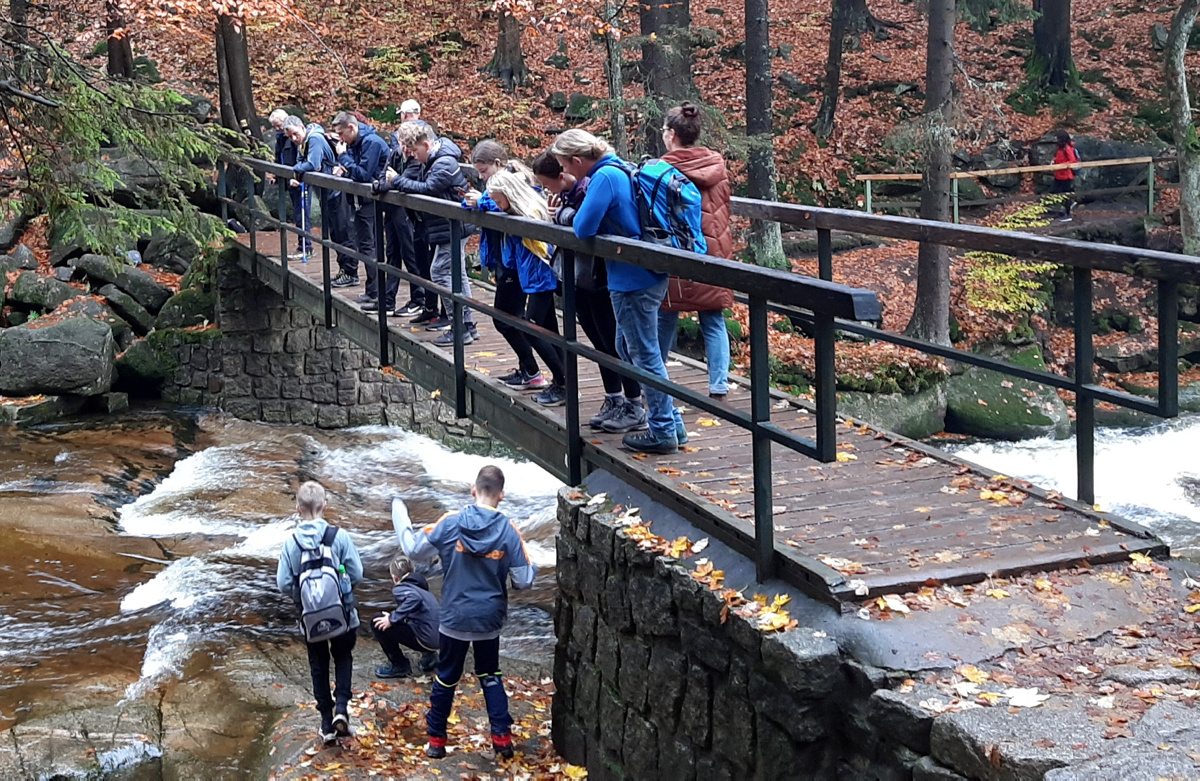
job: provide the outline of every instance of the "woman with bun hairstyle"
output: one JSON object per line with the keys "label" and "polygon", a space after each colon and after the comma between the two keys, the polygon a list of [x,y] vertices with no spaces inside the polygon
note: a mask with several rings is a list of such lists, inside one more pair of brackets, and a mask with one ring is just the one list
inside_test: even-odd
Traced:
{"label": "woman with bun hairstyle", "polygon": [[[668,151],[662,157],[696,185],[701,194],[702,231],[707,243],[707,255],[729,259],[732,253],[732,240],[729,226],[731,190],[725,159],[720,153],[696,144],[703,128],[700,107],[690,102],[686,102],[667,111],[661,136]],[[659,335],[663,359],[674,346],[679,313],[697,311],[704,341],[709,377],[709,393],[712,398],[725,399],[729,389],[730,346],[724,310],[733,306],[733,293],[727,289],[671,276],[659,319]]]}
{"label": "woman with bun hairstyle", "polygon": [[[606,142],[581,129],[570,129],[557,136],[550,149],[564,171],[577,179],[589,178],[588,190],[573,220],[574,233],[581,238],[590,238],[602,233],[641,240],[640,221],[628,164],[614,155]],[[658,343],[658,313],[666,292],[668,275],[613,259],[606,259],[608,285],[617,325],[617,349],[622,358],[648,373],[669,379]],[[673,403],[670,394],[647,386],[644,390],[648,409],[648,430],[625,433],[622,444],[632,451],[670,455],[678,451]]]}

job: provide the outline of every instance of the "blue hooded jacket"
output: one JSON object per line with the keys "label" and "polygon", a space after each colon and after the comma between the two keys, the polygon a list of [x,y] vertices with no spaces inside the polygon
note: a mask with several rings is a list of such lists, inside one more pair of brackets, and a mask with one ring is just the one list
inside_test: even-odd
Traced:
{"label": "blue hooded jacket", "polygon": [[428,651],[438,651],[440,642],[438,632],[440,610],[438,602],[429,589],[427,581],[420,574],[412,573],[399,583],[393,585],[392,594],[396,602],[396,607],[389,616],[392,624],[407,623],[413,631],[419,643]]}
{"label": "blue hooded jacket", "polygon": [[[631,179],[622,166],[622,161],[613,154],[608,154],[599,159],[588,174],[589,182],[586,194],[575,215],[573,225],[576,235],[581,238],[590,238],[602,233],[635,239],[641,239],[640,222]],[[667,279],[666,273],[652,271],[613,259],[607,259],[608,289],[619,292],[628,292],[646,289]]]}
{"label": "blue hooded jacket", "polygon": [[[508,268],[512,268],[505,260],[502,245],[504,234],[496,230],[484,228],[481,232],[479,249],[481,265],[495,272],[499,270],[501,264]],[[475,209],[495,213],[503,213],[488,193],[484,192],[476,203]],[[461,203],[465,208],[469,208],[465,200]]]}
{"label": "blue hooded jacket", "polygon": [[[299,539],[307,547],[318,547],[328,525],[324,519],[298,519],[294,534],[285,542],[279,557],[276,578],[278,589],[295,601],[299,597],[297,589],[301,558]],[[339,528],[333,540],[331,548],[335,561],[344,567],[345,571],[341,581],[343,601],[349,608],[349,621],[351,629],[359,627],[359,620],[356,609],[353,605],[352,590],[362,580],[363,574],[362,562],[354,544],[345,529]]]}
{"label": "blue hooded jacket", "polygon": [[[527,294],[534,294],[544,292],[551,292],[557,289],[559,279],[547,259],[543,259],[533,252],[524,242],[521,236],[505,235],[503,246],[503,262],[506,267],[516,268],[522,291]],[[548,247],[552,251],[554,247]]]}
{"label": "blue hooded jacket", "polygon": [[[299,152],[300,161],[294,166],[294,172],[298,175],[309,172],[315,172],[323,174],[331,174],[336,162],[336,158],[333,151],[326,138],[322,126],[311,122],[306,128],[306,136]],[[341,195],[335,191],[334,195]]]}
{"label": "blue hooded jacket", "polygon": [[444,577],[442,595],[440,632],[449,637],[464,641],[487,640],[498,637],[506,620],[508,604],[508,582],[511,576],[513,588],[522,589],[532,585],[537,569],[528,556],[520,533],[504,514],[494,508],[470,504],[458,513],[448,513],[436,523],[421,530],[413,530],[402,501],[394,500],[393,505],[393,521],[404,553],[418,560],[430,560],[435,555],[440,556]]}
{"label": "blue hooded jacket", "polygon": [[338,157],[338,164],[346,169],[347,175],[354,182],[370,183],[384,175],[390,151],[387,142],[368,125],[360,124],[358,128],[358,136],[354,143],[347,145],[347,151]]}

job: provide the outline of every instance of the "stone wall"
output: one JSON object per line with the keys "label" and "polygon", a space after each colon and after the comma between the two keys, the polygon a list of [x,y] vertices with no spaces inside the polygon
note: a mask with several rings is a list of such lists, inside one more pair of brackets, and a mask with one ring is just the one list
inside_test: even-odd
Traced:
{"label": "stone wall", "polygon": [[917,705],[920,690],[903,696],[890,689],[907,676],[867,666],[844,656],[835,641],[822,632],[803,627],[780,633],[763,634],[743,617],[722,611],[724,600],[694,580],[679,561],[647,553],[618,530],[615,517],[571,488],[560,492],[558,516],[555,687],[552,734],[556,749],[571,763],[587,766],[590,778],[603,779],[948,779],[963,778],[929,757],[932,716]]}
{"label": "stone wall", "polygon": [[404,377],[381,369],[377,356],[354,345],[336,329],[329,329],[305,310],[289,305],[279,294],[253,279],[237,265],[236,254],[223,252],[217,268],[217,331],[197,332],[173,330],[155,345],[172,356],[174,365],[162,391],[163,400],[190,405],[215,406],[241,419],[332,428],[377,424],[396,425],[430,436],[458,449],[485,454],[491,453],[496,444],[484,427],[468,419],[457,419],[450,407]]}

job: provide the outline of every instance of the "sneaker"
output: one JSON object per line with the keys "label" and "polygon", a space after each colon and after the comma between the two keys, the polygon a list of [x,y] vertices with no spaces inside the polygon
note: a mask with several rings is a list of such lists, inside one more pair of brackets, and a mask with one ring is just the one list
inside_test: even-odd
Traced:
{"label": "sneaker", "polygon": [[530,375],[519,369],[511,375],[511,379],[505,378],[506,385],[515,390],[537,389],[541,389],[545,388],[547,384],[540,372]]}
{"label": "sneaker", "polygon": [[360,305],[361,310],[365,312],[375,312],[379,311],[378,301],[373,299],[362,303]]}
{"label": "sneaker", "polygon": [[411,663],[406,660],[406,664],[402,665],[391,664],[391,663],[380,666],[376,669],[376,677],[382,679],[411,677],[412,673]]}
{"label": "sneaker", "polygon": [[298,251],[288,255],[288,258],[292,260],[299,260],[304,259],[306,260],[309,254],[302,251]]}
{"label": "sneaker", "polygon": [[[432,343],[437,346],[453,346],[454,342],[454,333],[452,329],[445,329]],[[477,340],[478,334],[476,330],[472,328],[467,328],[464,332],[462,341],[464,345],[470,344]]]}
{"label": "sneaker", "polygon": [[1072,222],[1073,218],[1070,216],[1064,216],[1059,219],[1060,222]]}
{"label": "sneaker", "polygon": [[435,320],[438,316],[436,310],[425,309],[409,322],[412,325],[418,325],[427,323]]}
{"label": "sneaker", "polygon": [[621,403],[620,411],[601,423],[601,429],[610,433],[622,433],[648,429],[646,409],[641,405],[625,399]]}
{"label": "sneaker", "polygon": [[654,454],[675,454],[678,450],[677,442],[673,436],[663,437],[648,430],[634,433],[628,433],[623,437],[622,444],[627,449],[639,452]]}
{"label": "sneaker", "polygon": [[524,387],[525,390],[542,390],[550,388],[551,382],[540,372],[537,374],[529,377]]}
{"label": "sneaker", "polygon": [[321,740],[327,743],[333,742],[337,736],[334,728],[332,715],[328,714],[323,714],[321,720],[320,736]]}
{"label": "sneaker", "polygon": [[468,324],[465,336],[464,337],[464,344],[470,344],[479,339],[479,335],[476,327],[472,324]]}
{"label": "sneaker", "polygon": [[493,748],[498,758],[511,759],[514,755],[513,743],[511,734],[497,735],[493,733],[492,738]]}
{"label": "sneaker", "polygon": [[534,396],[533,399],[538,404],[549,407],[565,405],[566,399],[565,389],[561,386],[552,384],[549,388]]}
{"label": "sneaker", "polygon": [[498,378],[501,383],[512,386],[513,385],[520,385],[524,383],[524,374],[519,367],[511,372]]}
{"label": "sneaker", "polygon": [[339,712],[334,715],[332,723],[334,731],[338,737],[346,737],[350,736],[349,720],[347,714],[343,712]]}
{"label": "sneaker", "polygon": [[357,295],[356,302],[360,304],[371,302],[371,303],[376,302],[376,296],[365,293]]}
{"label": "sneaker", "polygon": [[446,757],[446,737],[440,737],[430,736],[428,744],[426,748],[426,756],[431,759],[440,759]]}
{"label": "sneaker", "polygon": [[418,315],[425,311],[423,306],[414,303],[410,301],[401,308],[395,310],[395,315],[399,317],[410,317]]}
{"label": "sneaker", "polygon": [[590,419],[589,426],[594,429],[600,429],[605,421],[617,414],[621,408],[623,399],[619,396],[606,396],[598,413]]}
{"label": "sneaker", "polygon": [[343,272],[338,275],[331,283],[331,287],[341,287],[354,286],[359,284],[359,280],[357,276],[351,276]]}
{"label": "sneaker", "polygon": [[676,440],[679,445],[686,444],[688,441],[688,437],[686,429],[683,424],[678,424],[676,427]]}
{"label": "sneaker", "polygon": [[418,670],[421,672],[430,672],[436,669],[439,656],[437,651],[423,654],[418,663]]}
{"label": "sneaker", "polygon": [[453,322],[450,317],[441,316],[428,321],[425,327],[425,331],[442,331],[452,328]]}

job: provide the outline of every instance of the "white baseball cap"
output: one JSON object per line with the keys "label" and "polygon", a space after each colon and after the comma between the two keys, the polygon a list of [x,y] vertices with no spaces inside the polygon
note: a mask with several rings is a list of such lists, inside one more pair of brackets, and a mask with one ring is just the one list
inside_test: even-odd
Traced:
{"label": "white baseball cap", "polygon": [[414,113],[419,114],[421,110],[420,104],[415,99],[409,99],[402,102],[400,109],[400,113]]}

